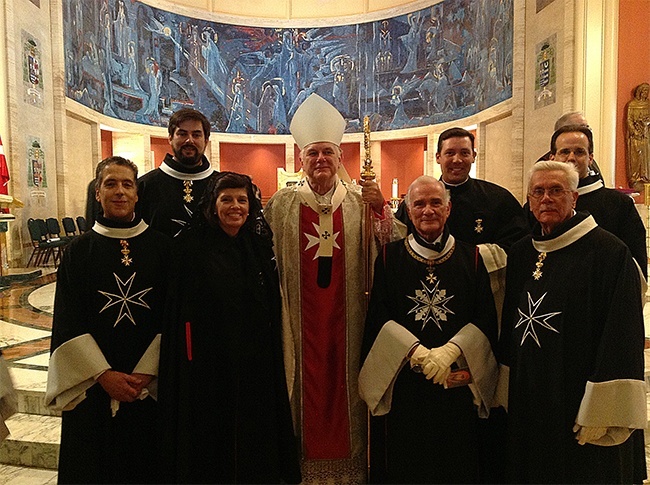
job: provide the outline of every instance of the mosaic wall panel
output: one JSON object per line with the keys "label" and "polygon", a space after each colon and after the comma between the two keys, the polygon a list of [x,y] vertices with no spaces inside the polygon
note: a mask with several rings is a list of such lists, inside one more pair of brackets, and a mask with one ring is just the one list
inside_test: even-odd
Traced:
{"label": "mosaic wall panel", "polygon": [[201,110],[210,119],[214,132],[287,134],[290,120],[298,105],[314,91],[335,105],[348,121],[347,132],[362,131],[362,117],[370,114],[372,130],[387,130],[440,123],[475,114],[512,96],[513,0],[449,0],[409,14],[373,22],[323,28],[271,28],[228,25],[174,14],[131,0],[63,0],[67,96],[99,112],[118,119],[165,127],[172,112],[186,105]]}

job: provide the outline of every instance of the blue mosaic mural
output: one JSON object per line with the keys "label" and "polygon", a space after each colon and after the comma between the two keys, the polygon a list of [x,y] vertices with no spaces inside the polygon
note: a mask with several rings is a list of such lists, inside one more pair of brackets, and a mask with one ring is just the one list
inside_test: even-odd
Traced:
{"label": "blue mosaic mural", "polygon": [[294,111],[314,91],[332,103],[348,121],[347,132],[362,131],[362,117],[370,114],[372,130],[387,130],[440,123],[475,114],[512,96],[513,0],[449,0],[406,15],[362,24],[321,28],[270,28],[229,25],[191,18],[154,8],[134,0],[63,0],[67,96],[103,114],[124,120],[164,127],[172,113],[183,106],[199,109],[210,119],[214,132],[286,134]]}

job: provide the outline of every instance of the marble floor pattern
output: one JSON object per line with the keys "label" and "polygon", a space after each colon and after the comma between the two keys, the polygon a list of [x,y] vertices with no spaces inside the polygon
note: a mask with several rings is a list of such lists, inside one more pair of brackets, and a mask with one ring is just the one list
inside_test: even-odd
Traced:
{"label": "marble floor pattern", "polygon": [[[0,348],[9,366],[15,387],[22,393],[22,413],[48,414],[41,404],[46,384],[56,276],[53,269],[45,269],[44,275],[32,281],[12,284],[9,288],[0,289]],[[26,462],[29,466],[19,466],[0,464],[0,485],[35,485],[56,483],[56,456],[48,445],[52,443],[57,443],[60,435],[60,422],[56,416],[41,415],[27,422],[25,417],[33,414],[18,414],[7,422],[11,434],[10,438],[30,440],[32,446],[29,452],[19,446],[4,453],[10,455],[11,463]],[[644,307],[646,343],[646,381],[650,388],[650,303]],[[650,472],[650,434],[646,429],[646,454]],[[5,461],[6,456],[0,455],[0,460]],[[38,456],[24,457],[26,453]]]}

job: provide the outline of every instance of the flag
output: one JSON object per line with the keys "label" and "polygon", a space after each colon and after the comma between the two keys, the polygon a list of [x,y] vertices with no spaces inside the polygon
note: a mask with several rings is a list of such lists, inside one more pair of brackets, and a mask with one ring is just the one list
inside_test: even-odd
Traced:
{"label": "flag", "polygon": [[[5,155],[1,137],[0,138],[0,194],[8,195],[8,188],[7,186],[10,179],[8,167]],[[9,208],[1,208],[0,212],[5,213],[9,213]]]}
{"label": "flag", "polygon": [[8,167],[5,155],[1,137],[0,138],[0,194],[8,195],[8,190],[7,186],[10,178]]}

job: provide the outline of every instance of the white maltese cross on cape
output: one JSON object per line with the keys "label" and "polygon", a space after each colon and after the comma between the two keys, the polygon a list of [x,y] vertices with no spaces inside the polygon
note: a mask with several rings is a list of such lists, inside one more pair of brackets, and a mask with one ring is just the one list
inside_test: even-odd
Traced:
{"label": "white maltese cross on cape", "polygon": [[122,282],[120,278],[114,272],[114,276],[118,287],[119,294],[110,293],[98,290],[98,292],[107,297],[108,301],[100,311],[99,313],[115,305],[120,305],[118,316],[114,324],[114,328],[122,319],[126,318],[131,321],[133,325],[136,325],[129,306],[129,303],[150,309],[149,305],[142,299],[152,288],[148,288],[135,293],[131,295],[131,288],[136,275],[135,271],[126,282]]}
{"label": "white maltese cross on cape", "polygon": [[416,289],[414,297],[406,296],[417,304],[407,314],[415,313],[415,321],[423,321],[421,330],[423,330],[429,321],[433,321],[440,330],[442,330],[440,322],[447,321],[447,314],[455,314],[446,305],[455,295],[447,296],[445,289],[439,289],[440,282],[438,279],[431,290],[425,283],[421,281],[422,289]]}

